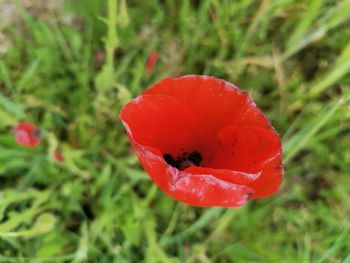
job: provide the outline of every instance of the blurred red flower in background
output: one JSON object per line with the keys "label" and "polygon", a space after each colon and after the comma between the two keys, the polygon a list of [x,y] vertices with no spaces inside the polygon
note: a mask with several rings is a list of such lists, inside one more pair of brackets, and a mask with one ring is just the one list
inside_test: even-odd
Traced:
{"label": "blurred red flower in background", "polygon": [[269,196],[277,192],[281,184],[283,175],[281,142],[279,136],[263,113],[259,110],[247,92],[241,90],[232,84],[214,77],[202,76],[186,76],[179,78],[170,78],[164,79],[145,91],[139,96],[124,106],[120,114],[121,119],[126,129],[130,141],[143,167],[158,186],[162,190],[168,195],[179,201],[196,206],[213,206],[236,207],[245,204],[247,200]]}
{"label": "blurred red flower in background", "polygon": [[152,51],[149,56],[146,64],[145,71],[149,73],[153,71],[155,65],[158,59],[158,53],[154,51]]}
{"label": "blurred red flower in background", "polygon": [[40,129],[33,124],[27,122],[23,122],[18,124],[15,126],[14,131],[15,138],[17,143],[28,147],[32,147],[33,148],[38,146],[41,142],[41,133]]}
{"label": "blurred red flower in background", "polygon": [[65,159],[61,152],[58,150],[57,149],[54,153],[54,159],[59,162],[63,162]]}

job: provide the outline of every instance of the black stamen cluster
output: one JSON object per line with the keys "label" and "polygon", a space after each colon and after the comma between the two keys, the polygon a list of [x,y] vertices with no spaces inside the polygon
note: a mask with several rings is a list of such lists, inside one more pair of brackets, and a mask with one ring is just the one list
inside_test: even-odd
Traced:
{"label": "black stamen cluster", "polygon": [[199,166],[202,160],[202,156],[199,151],[194,151],[190,153],[185,152],[175,159],[171,154],[164,154],[163,157],[166,162],[170,165],[180,170],[183,170],[191,166]]}

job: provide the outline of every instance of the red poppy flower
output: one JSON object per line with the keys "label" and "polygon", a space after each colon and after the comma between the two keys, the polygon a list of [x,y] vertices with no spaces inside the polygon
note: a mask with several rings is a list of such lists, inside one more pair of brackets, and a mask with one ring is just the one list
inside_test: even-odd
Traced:
{"label": "red poppy flower", "polygon": [[65,159],[61,152],[58,150],[57,149],[54,153],[54,159],[59,162],[63,162]]}
{"label": "red poppy flower", "polygon": [[17,143],[28,147],[32,147],[33,148],[38,146],[41,142],[41,132],[39,128],[38,128],[33,124],[25,122],[16,125],[14,132],[15,138]]}
{"label": "red poppy flower", "polygon": [[153,71],[155,65],[158,59],[158,55],[157,52],[153,51],[152,51],[149,56],[146,64],[145,71],[149,73]]}
{"label": "red poppy flower", "polygon": [[170,78],[164,79],[145,91],[139,96],[127,104],[120,113],[120,117],[126,129],[130,141],[143,167],[160,189],[175,199],[190,205],[199,206],[217,206],[232,207],[244,205],[247,200],[269,196],[277,192],[282,181],[283,169],[281,164],[282,152],[279,136],[271,125],[269,121],[257,107],[248,93],[225,81],[213,77],[201,76],[186,76],[179,78]]}

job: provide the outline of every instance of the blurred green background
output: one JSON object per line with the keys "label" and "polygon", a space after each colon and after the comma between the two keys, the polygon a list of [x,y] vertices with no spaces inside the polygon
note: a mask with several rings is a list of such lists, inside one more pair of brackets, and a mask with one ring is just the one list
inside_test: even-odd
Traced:
{"label": "blurred green background", "polygon": [[[98,0],[0,0],[0,262],[343,262],[350,263],[350,0],[256,0],[224,1]],[[276,196],[251,202],[242,208],[234,209],[190,207],[176,202],[164,195],[152,182],[142,169],[130,147],[118,117],[118,112],[126,102],[163,77],[187,74],[205,74],[223,78],[249,91],[258,105],[269,117],[283,139],[285,174],[283,186]],[[34,123],[45,131],[41,147],[32,149],[17,145],[11,131],[15,124],[24,120]],[[157,51],[159,58],[152,73],[144,72],[147,59],[151,51]],[[65,161],[54,161],[53,153],[57,149],[63,153]]]}

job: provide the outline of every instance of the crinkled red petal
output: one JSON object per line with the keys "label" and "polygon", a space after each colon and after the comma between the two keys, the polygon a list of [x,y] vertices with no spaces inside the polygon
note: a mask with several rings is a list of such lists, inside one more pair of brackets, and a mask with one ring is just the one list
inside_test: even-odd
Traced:
{"label": "crinkled red petal", "polygon": [[136,99],[127,104],[123,109],[120,116],[129,133],[135,141],[142,145],[159,149],[163,153],[170,153],[176,155],[181,150],[179,148],[188,147],[189,141],[195,130],[196,126],[196,120],[193,114],[181,103],[174,98],[163,95],[141,95]]}
{"label": "crinkled red petal", "polygon": [[167,164],[162,157],[161,152],[157,149],[140,145],[130,138],[133,147],[143,167],[162,191],[176,200],[193,206],[200,206],[204,207],[209,206],[236,207],[243,205],[249,200],[254,193],[254,190],[248,186],[231,183],[224,181],[216,177],[212,174],[194,174],[179,170]]}
{"label": "crinkled red petal", "polygon": [[217,129],[237,123],[241,124],[258,126],[263,127],[270,127],[270,122],[257,107],[247,92],[241,90],[232,84],[223,80],[212,77],[204,76],[187,76],[178,78],[167,78],[162,80],[150,88],[145,90],[143,94],[154,95],[167,95],[175,98],[188,107],[193,114],[197,117],[201,128],[208,131]]}
{"label": "crinkled red petal", "polygon": [[265,181],[267,180],[261,177],[268,177],[269,184],[264,184],[264,191],[259,191],[260,184],[254,185],[253,180],[247,183],[251,186],[259,186],[257,187],[253,187],[256,191],[255,195],[252,197],[270,195],[277,191],[283,175],[283,169],[271,171],[270,163],[274,160],[281,162],[281,143],[278,134],[271,128],[266,128],[243,125],[235,125],[224,128],[218,132],[218,144],[213,159],[206,165],[212,168],[221,169],[228,169],[234,171],[239,171],[254,175],[258,174],[260,175],[255,177],[255,180]]}
{"label": "crinkled red petal", "polygon": [[228,182],[241,185],[247,185],[255,180],[260,177],[261,173],[261,171],[254,173],[248,173],[239,171],[224,169],[220,169],[204,167],[196,166],[191,166],[184,170],[185,172],[193,174],[200,174],[204,175],[206,174],[211,175],[217,178],[225,181]]}
{"label": "crinkled red petal", "polygon": [[277,134],[274,130],[259,127],[243,125],[236,125],[232,126],[226,127],[219,131],[217,136],[218,142],[214,157],[208,166],[215,168],[228,169],[253,173],[260,171],[264,161],[280,153],[281,149],[281,146],[279,138]]}
{"label": "crinkled red petal", "polygon": [[284,171],[282,163],[282,153],[281,153],[269,159],[263,164],[262,173],[260,177],[256,180],[246,185],[256,190],[252,198],[260,198],[270,196],[276,193],[279,189],[281,185],[283,176],[284,175]]}

